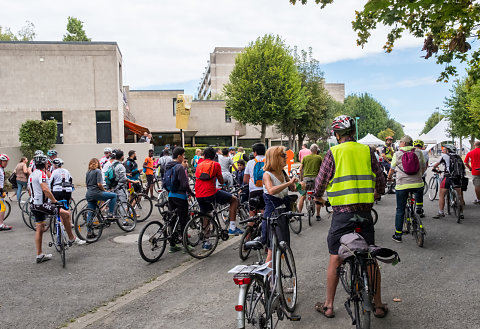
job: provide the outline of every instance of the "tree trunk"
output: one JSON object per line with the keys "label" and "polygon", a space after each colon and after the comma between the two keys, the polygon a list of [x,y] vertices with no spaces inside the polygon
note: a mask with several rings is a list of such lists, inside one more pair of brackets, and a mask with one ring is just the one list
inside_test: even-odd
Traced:
{"label": "tree trunk", "polygon": [[264,123],[262,123],[261,128],[261,143],[265,144],[266,128],[266,124]]}
{"label": "tree trunk", "polygon": [[473,134],[472,134],[470,139],[470,143],[471,145],[470,149],[473,150],[475,147],[474,148],[475,138]]}
{"label": "tree trunk", "polygon": [[288,137],[288,149],[292,149],[293,147],[293,138],[291,134],[289,134]]}
{"label": "tree trunk", "polygon": [[459,143],[459,148],[460,150],[459,154],[461,157],[463,153],[462,150],[463,147],[462,142],[462,138],[464,137],[460,136]]}
{"label": "tree trunk", "polygon": [[302,146],[304,142],[305,136],[304,134],[302,135],[299,134],[298,137],[298,150],[301,150]]}

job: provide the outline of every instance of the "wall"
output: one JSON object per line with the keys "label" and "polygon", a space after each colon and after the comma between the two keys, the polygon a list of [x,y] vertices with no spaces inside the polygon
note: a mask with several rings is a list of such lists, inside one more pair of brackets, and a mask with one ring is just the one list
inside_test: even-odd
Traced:
{"label": "wall", "polygon": [[[89,161],[95,157],[99,159],[103,156],[103,151],[107,144],[94,144],[76,144],[72,145],[68,144],[59,144],[55,146],[59,157],[65,162],[64,167],[70,171],[76,185],[80,186],[85,186],[85,175],[87,171]],[[148,156],[148,151],[151,147],[151,144],[142,143],[130,144],[110,144],[107,146],[116,149],[121,149],[125,154],[125,158],[128,157],[128,150],[134,150],[137,152],[137,164],[142,168],[143,160]],[[6,153],[10,158],[10,160],[6,170],[13,170],[23,155],[21,153],[19,147],[0,147],[0,153]]]}

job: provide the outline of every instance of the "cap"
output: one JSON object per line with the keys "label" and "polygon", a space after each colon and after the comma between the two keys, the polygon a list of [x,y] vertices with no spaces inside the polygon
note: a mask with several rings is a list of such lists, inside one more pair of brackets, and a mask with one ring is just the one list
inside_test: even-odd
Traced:
{"label": "cap", "polygon": [[406,136],[402,137],[403,138],[399,140],[406,143],[413,143],[413,139],[408,135],[404,135]]}
{"label": "cap", "polygon": [[387,140],[391,139],[392,141],[393,139],[393,137],[391,136],[387,136],[386,139]]}

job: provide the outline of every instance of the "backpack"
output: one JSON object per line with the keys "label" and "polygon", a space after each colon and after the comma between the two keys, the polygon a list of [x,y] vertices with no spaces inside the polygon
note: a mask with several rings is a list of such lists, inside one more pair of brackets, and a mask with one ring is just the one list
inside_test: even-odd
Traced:
{"label": "backpack", "polygon": [[176,192],[174,191],[178,189],[177,177],[177,173],[176,169],[181,164],[175,164],[175,165],[168,169],[166,169],[164,174],[162,187],[163,186],[168,192]]}
{"label": "backpack", "polygon": [[16,172],[13,172],[8,179],[8,180],[12,186],[12,188],[18,187],[17,186],[17,179]]}
{"label": "backpack", "polygon": [[264,171],[263,166],[264,168],[265,159],[261,160],[263,161],[258,161],[257,159],[253,159],[255,160],[255,165],[253,171],[253,179],[255,186],[260,187],[264,186],[263,185],[263,177]]}
{"label": "backpack", "polygon": [[451,177],[457,178],[461,178],[465,176],[465,170],[463,162],[460,156],[456,154],[449,154],[450,161],[449,170]]}
{"label": "backpack", "polygon": [[401,150],[401,152],[403,152],[401,160],[402,160],[402,165],[403,169],[401,169],[405,174],[410,175],[414,175],[418,173],[420,169],[420,165],[418,157],[415,153],[415,149],[414,147],[411,151],[407,151]]}
{"label": "backpack", "polygon": [[207,181],[212,179],[213,177],[214,165],[214,161],[202,161],[201,163],[197,165],[196,173],[198,173],[197,178],[203,181]]}
{"label": "backpack", "polygon": [[116,187],[118,183],[118,179],[116,178],[115,169],[118,164],[121,164],[118,162],[115,163],[109,167],[105,173],[105,184],[106,184],[108,188]]}

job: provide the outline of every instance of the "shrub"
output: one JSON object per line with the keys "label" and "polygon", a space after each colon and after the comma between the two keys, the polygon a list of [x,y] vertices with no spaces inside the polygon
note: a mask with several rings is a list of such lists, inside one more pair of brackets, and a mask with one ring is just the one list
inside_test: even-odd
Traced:
{"label": "shrub", "polygon": [[56,141],[57,131],[57,122],[54,120],[42,121],[44,120],[28,120],[21,125],[19,133],[19,140],[21,144],[20,151],[28,158],[32,158],[35,150],[41,150],[46,153],[49,148],[50,150]]}
{"label": "shrub", "polygon": [[[208,147],[186,147],[185,150],[185,155],[188,159],[190,165],[191,163],[191,161],[195,155],[195,150],[198,149],[204,150],[204,149]],[[244,151],[247,156],[252,152],[252,149],[250,148],[244,148]],[[222,149],[223,148],[230,148],[226,146],[219,146],[218,148]]]}

